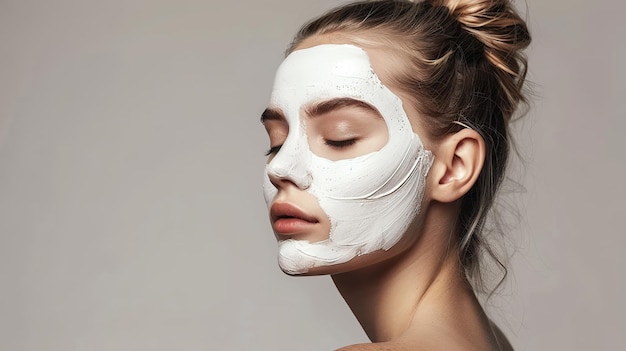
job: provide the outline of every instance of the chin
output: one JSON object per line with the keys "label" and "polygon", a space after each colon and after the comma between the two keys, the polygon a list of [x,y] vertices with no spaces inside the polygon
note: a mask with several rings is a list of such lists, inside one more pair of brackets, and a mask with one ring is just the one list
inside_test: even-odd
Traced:
{"label": "chin", "polygon": [[[311,243],[305,241],[289,240],[279,242],[279,253],[278,260],[279,266],[284,273],[291,276],[307,276],[332,275],[345,273],[353,271],[357,271],[378,266],[382,263],[391,260],[403,251],[402,245],[397,245],[387,250],[378,250],[370,253],[360,254],[351,248],[343,248],[338,246],[328,247],[325,242]],[[326,254],[321,256],[320,252]]]}
{"label": "chin", "polygon": [[350,271],[350,268],[346,267],[347,263],[340,264],[331,265],[323,266],[319,266],[306,269],[302,269],[294,270],[293,267],[286,267],[279,264],[279,266],[283,272],[287,275],[295,277],[302,276],[315,276],[332,275],[344,273]]}

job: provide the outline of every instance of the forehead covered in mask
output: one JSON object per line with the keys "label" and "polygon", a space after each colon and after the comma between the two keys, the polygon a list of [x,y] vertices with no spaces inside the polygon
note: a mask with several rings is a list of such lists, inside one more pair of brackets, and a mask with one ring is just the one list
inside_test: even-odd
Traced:
{"label": "forehead covered in mask", "polygon": [[281,110],[291,125],[298,124],[302,109],[306,105],[325,100],[340,98],[351,98],[365,102],[377,109],[388,124],[390,132],[411,130],[411,126],[402,107],[402,101],[384,86],[372,68],[367,53],[361,48],[351,45],[326,44],[295,51],[286,58],[277,71],[271,98],[270,106]]}

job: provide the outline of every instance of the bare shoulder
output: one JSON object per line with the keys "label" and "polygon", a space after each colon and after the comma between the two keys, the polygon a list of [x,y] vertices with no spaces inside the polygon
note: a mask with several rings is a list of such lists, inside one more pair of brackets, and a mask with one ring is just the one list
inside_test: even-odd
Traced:
{"label": "bare shoulder", "polygon": [[[439,338],[436,340],[430,339],[411,342],[394,342],[363,344],[356,344],[340,348],[334,351],[436,351],[440,350],[444,351],[454,350],[477,351],[485,351],[484,345],[478,345],[469,343],[465,340]],[[498,336],[498,345],[493,345],[492,350],[497,351],[514,351],[510,344],[506,339],[503,334]]]}
{"label": "bare shoulder", "polygon": [[[406,334],[402,337],[398,339],[386,342],[365,344],[357,344],[343,347],[335,351],[436,351],[440,350],[445,351],[453,350],[476,351],[492,350],[493,351],[513,351],[513,348],[503,332],[501,331],[495,323],[490,321],[484,332],[492,335],[485,335],[479,332],[480,328],[476,328],[473,333],[463,332],[454,329],[442,328],[422,328],[417,332]],[[466,329],[472,329],[471,326]]]}
{"label": "bare shoulder", "polygon": [[409,345],[405,343],[397,342],[387,342],[383,343],[361,344],[346,346],[334,351],[427,351],[427,348],[420,347],[419,345]]}
{"label": "bare shoulder", "polygon": [[356,344],[354,345],[346,346],[336,350],[334,351],[366,351],[385,350],[392,350],[390,349],[380,348],[380,344]]}

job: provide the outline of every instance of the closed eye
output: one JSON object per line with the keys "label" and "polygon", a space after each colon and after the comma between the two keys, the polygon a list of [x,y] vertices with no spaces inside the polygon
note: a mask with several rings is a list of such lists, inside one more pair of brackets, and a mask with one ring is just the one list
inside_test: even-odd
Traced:
{"label": "closed eye", "polygon": [[281,149],[282,145],[277,145],[272,147],[268,150],[265,152],[265,156],[268,156],[276,154],[280,149]]}
{"label": "closed eye", "polygon": [[325,144],[328,146],[339,149],[345,148],[350,146],[356,143],[357,139],[355,138],[351,138],[353,139],[341,140],[325,140]]}

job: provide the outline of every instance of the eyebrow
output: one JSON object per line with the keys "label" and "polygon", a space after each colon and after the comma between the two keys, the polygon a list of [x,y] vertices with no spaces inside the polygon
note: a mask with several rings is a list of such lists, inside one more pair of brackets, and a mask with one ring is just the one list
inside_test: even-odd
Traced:
{"label": "eyebrow", "polygon": [[309,105],[305,106],[305,112],[310,116],[317,116],[321,115],[337,110],[350,107],[361,109],[372,113],[381,118],[383,117],[378,110],[369,104],[363,101],[352,98],[338,98],[319,102]]}
{"label": "eyebrow", "polygon": [[[366,102],[352,98],[338,98],[334,99],[323,101],[308,105],[304,109],[306,114],[310,116],[319,116],[330,112],[349,107],[358,108],[372,113],[381,118],[383,117],[378,110]],[[260,122],[263,123],[270,120],[286,120],[283,114],[280,110],[273,108],[266,108],[261,115]]]}
{"label": "eyebrow", "polygon": [[283,114],[280,110],[272,108],[266,108],[262,113],[261,115],[260,122],[264,123],[269,120],[285,120],[285,118]]}

